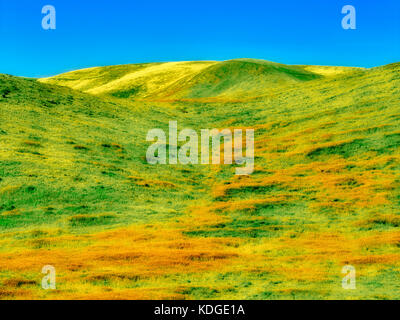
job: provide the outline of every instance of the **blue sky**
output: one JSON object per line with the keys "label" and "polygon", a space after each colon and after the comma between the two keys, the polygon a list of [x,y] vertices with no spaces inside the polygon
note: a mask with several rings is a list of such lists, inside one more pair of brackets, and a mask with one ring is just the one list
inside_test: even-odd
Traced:
{"label": "blue sky", "polygon": [[[0,72],[21,76],[38,77],[52,75],[76,69],[94,66],[145,62],[195,60],[223,60],[246,57],[263,59],[290,64],[338,65],[370,67],[400,61],[400,0],[287,0],[203,1],[102,0],[44,0],[0,0],[0,34],[1,38],[0,63]],[[357,11],[357,30],[344,30],[341,26],[342,15],[341,8],[345,5],[353,5]],[[57,30],[42,30],[42,6],[50,4],[56,8]]]}

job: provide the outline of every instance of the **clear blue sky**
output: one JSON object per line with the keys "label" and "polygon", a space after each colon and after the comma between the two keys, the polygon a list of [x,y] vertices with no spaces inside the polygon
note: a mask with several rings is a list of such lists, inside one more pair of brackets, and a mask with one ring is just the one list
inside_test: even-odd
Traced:
{"label": "clear blue sky", "polygon": [[[229,0],[163,1],[145,0],[96,0],[0,0],[0,34],[1,38],[0,63],[0,73],[36,77],[52,75],[71,70],[94,66],[144,62],[194,60],[223,60],[243,57],[264,59],[289,64],[309,64],[371,67],[400,61],[400,0],[249,0],[241,1]],[[357,9],[357,30],[343,30],[341,26],[341,8],[349,3]],[[57,30],[43,30],[41,26],[42,15],[41,8],[48,3],[56,8]]]}

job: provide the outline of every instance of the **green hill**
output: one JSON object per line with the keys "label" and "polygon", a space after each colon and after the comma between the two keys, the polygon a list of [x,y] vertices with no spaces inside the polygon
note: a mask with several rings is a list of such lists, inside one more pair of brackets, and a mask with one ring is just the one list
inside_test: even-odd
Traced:
{"label": "green hill", "polygon": [[220,62],[195,62],[155,63],[93,68],[70,72],[51,78],[41,79],[42,82],[66,86],[86,92],[98,95],[111,95],[116,97],[140,100],[169,100],[207,98],[219,98],[219,100],[247,99],[268,93],[271,89],[317,79],[346,72],[354,72],[360,70],[356,68],[324,67],[290,66],[261,60],[247,59],[239,59]]}
{"label": "green hill", "polygon": [[[162,216],[167,216],[174,212],[179,203],[174,203],[168,208],[160,208],[149,205],[153,201],[166,200],[176,193],[177,198],[185,198],[186,191],[175,186],[167,168],[161,168],[156,172],[146,164],[146,132],[155,127],[168,125],[168,114],[171,110],[156,109],[148,119],[143,118],[143,107],[152,110],[152,106],[143,105],[139,107],[128,104],[117,103],[66,88],[40,83],[33,79],[25,79],[0,74],[1,137],[0,146],[1,153],[0,188],[1,201],[0,207],[4,212],[1,217],[1,226],[4,230],[16,228],[25,232],[39,226],[70,228],[74,214],[88,214],[91,219],[89,225],[102,224],[103,214],[107,217],[106,224],[122,224],[128,221],[132,222],[137,218],[127,215],[127,210],[136,215],[134,207],[141,207],[143,211]],[[161,189],[166,186],[174,187],[169,194]],[[136,201],[117,200],[124,195]],[[140,220],[146,219],[141,215]]]}
{"label": "green hill", "polygon": [[210,66],[196,74],[192,78],[185,82],[181,81],[168,90],[179,93],[174,95],[183,98],[203,98],[218,97],[228,99],[253,97],[258,95],[267,93],[269,89],[284,86],[303,81],[308,81],[320,78],[320,76],[312,72],[307,71],[300,67],[284,65],[265,61],[246,59],[240,59],[221,62]]}

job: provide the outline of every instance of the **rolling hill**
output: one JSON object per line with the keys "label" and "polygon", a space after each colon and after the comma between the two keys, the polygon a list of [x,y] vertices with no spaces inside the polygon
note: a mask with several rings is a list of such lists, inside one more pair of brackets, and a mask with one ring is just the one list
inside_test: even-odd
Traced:
{"label": "rolling hill", "polygon": [[[6,299],[110,299],[398,299],[400,264],[400,63],[369,69],[314,66],[290,66],[261,60],[239,59],[221,62],[177,62],[99,67],[75,71],[44,79],[29,79],[0,74],[0,299]],[[178,129],[189,128],[255,128],[255,172],[248,176],[236,176],[233,165],[149,165],[146,161],[146,133],[153,128],[167,129],[169,120],[178,120]],[[41,290],[41,270],[44,265],[53,265],[57,271],[57,290]],[[342,290],[342,266],[351,264],[357,270],[357,290]]]}
{"label": "rolling hill", "polygon": [[135,100],[143,100],[158,101],[204,98],[208,100],[212,98],[222,100],[253,98],[266,93],[272,88],[278,88],[288,85],[334,75],[362,70],[357,68],[296,66],[290,66],[261,60],[247,59],[239,59],[220,62],[181,62],[155,63],[106,67],[99,67],[75,71],[49,78],[40,79],[41,82],[65,86],[85,92],[97,95],[108,95]]}

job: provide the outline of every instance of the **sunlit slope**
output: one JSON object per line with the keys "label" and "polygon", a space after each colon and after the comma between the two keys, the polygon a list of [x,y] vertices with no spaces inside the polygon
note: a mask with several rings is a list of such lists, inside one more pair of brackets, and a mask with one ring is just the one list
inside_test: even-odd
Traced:
{"label": "sunlit slope", "polygon": [[[155,95],[142,96],[118,95],[119,89],[95,95],[15,77],[0,75],[0,299],[21,298],[252,299],[399,299],[400,244],[400,63],[366,70],[335,67],[299,66],[295,68],[264,62],[243,60],[236,63],[206,63],[197,70],[184,72],[181,88],[172,81]],[[178,120],[178,129],[191,128],[197,131],[203,128],[255,128],[255,172],[249,176],[236,176],[234,166],[176,165],[148,165],[144,157],[148,146],[144,136],[150,128],[166,128],[170,120]],[[57,272],[57,291],[41,290],[41,269],[45,264],[55,265]],[[127,75],[138,73],[128,68],[150,68],[152,65],[106,67],[121,68],[111,81],[106,80],[106,74],[96,80],[98,70],[85,80],[100,81],[102,87]],[[357,270],[357,290],[342,290],[342,266],[352,264]],[[259,91],[256,82],[241,91],[252,78],[247,75],[253,71],[264,85]],[[145,102],[144,99],[167,100],[173,88],[173,102]],[[205,102],[202,97],[223,97],[215,102]],[[78,83],[90,69],[74,79]],[[154,73],[147,81],[158,81]],[[264,71],[270,76],[264,80],[261,75]],[[256,98],[246,100],[246,93]]]}
{"label": "sunlit slope", "polygon": [[260,60],[248,59],[239,59],[220,62],[181,62],[159,63],[102,67],[81,70],[59,75],[39,81],[66,86],[93,94],[100,95],[111,95],[116,97],[140,100],[167,100],[217,98],[221,100],[244,99],[258,96],[267,93],[273,88],[288,86],[301,82],[314,80],[322,77],[354,72],[356,68],[304,66],[292,66]]}
{"label": "sunlit slope", "polygon": [[40,80],[40,81],[60,85],[66,86],[93,94],[101,95],[108,94],[116,97],[125,98],[137,98],[156,97],[165,94],[174,83],[184,82],[198,72],[216,63],[214,62],[169,62],[167,63],[156,63],[103,67],[99,67],[70,72],[54,77]]}
{"label": "sunlit slope", "polygon": [[350,67],[326,66],[300,65],[297,67],[300,67],[307,71],[327,77],[334,77],[352,73],[361,72],[365,70],[364,68]]}

